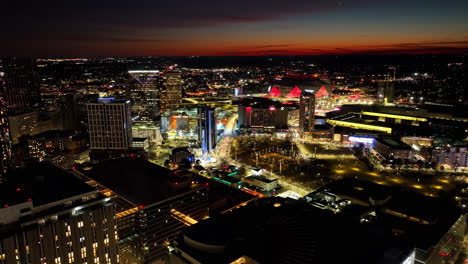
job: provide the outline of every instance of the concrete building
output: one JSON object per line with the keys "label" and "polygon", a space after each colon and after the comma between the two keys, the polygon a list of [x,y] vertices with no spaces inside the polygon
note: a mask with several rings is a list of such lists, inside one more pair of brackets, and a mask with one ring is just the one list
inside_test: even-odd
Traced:
{"label": "concrete building", "polygon": [[144,137],[143,138],[137,137],[133,137],[132,145],[132,149],[146,151],[144,152],[148,152],[149,148],[149,139]]}
{"label": "concrete building", "polygon": [[385,80],[378,80],[377,83],[377,101],[381,103],[393,103],[394,99],[394,85],[393,80],[389,79]]}
{"label": "concrete building", "polygon": [[130,101],[121,102],[117,102],[112,98],[99,98],[97,103],[87,103],[88,117],[88,128],[90,139],[90,148],[93,150],[125,150],[131,147],[132,143],[132,128],[130,108]]}
{"label": "concrete building", "polygon": [[268,131],[273,132],[279,130],[284,130],[288,129],[288,115],[289,109],[285,106],[269,100],[268,101],[246,102],[238,106],[238,125],[241,130],[252,131]]}
{"label": "concrete building", "polygon": [[31,135],[35,135],[42,132],[39,127],[39,115],[37,111],[33,111],[15,115],[9,115],[10,134],[11,138],[12,144],[18,144],[20,136]]}
{"label": "concrete building", "polygon": [[4,99],[5,98],[1,96],[2,94],[0,89],[0,184],[4,179],[10,169],[13,168],[14,161],[13,160],[12,149],[10,135],[11,131],[9,128],[9,123],[7,114],[6,103]]}
{"label": "concrete building", "polygon": [[135,123],[140,123],[155,124],[159,121],[159,117],[161,109],[161,100],[160,88],[158,84],[159,74],[159,70],[132,70],[128,72],[130,76],[128,84],[126,88],[126,93],[127,99],[131,101],[131,112]]}
{"label": "concrete building", "polygon": [[115,209],[109,198],[105,197],[96,190],[68,173],[48,163],[34,163],[17,170],[15,175],[6,183],[0,185],[0,200],[2,204],[0,208],[0,263],[6,264],[29,263],[52,263],[56,264],[75,263],[87,263],[102,264],[119,263],[118,246],[118,236],[115,223]]}
{"label": "concrete building", "polygon": [[252,176],[245,178],[244,182],[257,187],[269,192],[278,187],[278,179],[267,179],[266,177],[262,176]]}
{"label": "concrete building", "polygon": [[19,111],[23,111],[37,107],[41,105],[41,99],[39,77],[37,72],[35,59],[29,58],[22,58],[11,57],[7,58],[2,58],[3,69],[4,73],[4,96],[8,106],[8,111],[14,112]]}
{"label": "concrete building", "polygon": [[166,108],[169,108],[176,107],[181,103],[182,97],[182,83],[183,83],[180,72],[167,72],[164,74],[166,79],[165,82],[165,92],[164,103]]}
{"label": "concrete building", "polygon": [[198,133],[200,145],[203,153],[204,157],[208,155],[215,149],[217,142],[217,129],[216,112],[215,108],[206,107],[198,108]]}
{"label": "concrete building", "polygon": [[398,138],[375,138],[373,148],[374,150],[387,159],[399,159],[406,160],[412,158],[412,149],[410,146],[403,142]]}
{"label": "concrete building", "polygon": [[101,191],[110,195],[117,206],[117,212],[115,216],[120,240],[121,254],[123,258],[130,259],[138,263],[153,263],[166,260],[168,256],[167,248],[170,243],[181,230],[198,222],[208,215],[208,184],[205,179],[189,172],[181,171],[171,171],[165,168],[137,158],[123,158],[103,162],[95,165],[90,170],[83,170],[91,184],[98,187]]}

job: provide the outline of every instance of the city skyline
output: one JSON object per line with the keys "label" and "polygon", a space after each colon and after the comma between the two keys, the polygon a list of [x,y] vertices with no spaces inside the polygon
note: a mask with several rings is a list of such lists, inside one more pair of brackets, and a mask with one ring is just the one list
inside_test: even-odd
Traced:
{"label": "city skyline", "polygon": [[155,1],[151,2],[103,1],[97,2],[85,1],[74,3],[54,1],[23,3],[6,3],[0,23],[7,25],[4,32],[5,40],[0,45],[5,55],[18,56],[193,56],[307,55],[344,54],[400,54],[455,53],[462,54],[468,52],[468,18],[465,14],[468,9],[468,3],[463,1],[421,1],[417,0],[405,1],[305,1],[299,0],[290,2],[276,1],[264,1],[228,3],[210,0],[201,3],[165,2]]}

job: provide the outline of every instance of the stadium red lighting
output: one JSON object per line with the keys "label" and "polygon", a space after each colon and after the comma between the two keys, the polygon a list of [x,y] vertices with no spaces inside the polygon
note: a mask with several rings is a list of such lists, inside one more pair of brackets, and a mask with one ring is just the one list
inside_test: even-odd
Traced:
{"label": "stadium red lighting", "polygon": [[287,96],[286,94],[286,98],[296,98],[300,96],[301,92],[301,91],[296,85],[292,91],[291,89],[291,91]]}
{"label": "stadium red lighting", "polygon": [[268,97],[279,97],[281,94],[275,86],[273,86],[270,92],[267,96]]}

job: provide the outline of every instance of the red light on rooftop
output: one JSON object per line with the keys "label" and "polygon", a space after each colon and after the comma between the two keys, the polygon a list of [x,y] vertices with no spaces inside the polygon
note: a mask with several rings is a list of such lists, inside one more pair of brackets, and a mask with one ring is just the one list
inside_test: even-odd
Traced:
{"label": "red light on rooftop", "polygon": [[28,198],[28,201],[32,201],[32,199],[30,198]]}
{"label": "red light on rooftop", "polygon": [[72,169],[75,170],[78,168],[76,166],[72,166]]}
{"label": "red light on rooftop", "polygon": [[8,204],[5,204],[4,207],[7,208],[8,206]]}
{"label": "red light on rooftop", "polygon": [[144,206],[143,205],[139,205],[139,208],[144,208]]}
{"label": "red light on rooftop", "polygon": [[176,182],[175,181],[175,185],[178,185],[180,183]]}
{"label": "red light on rooftop", "polygon": [[177,171],[174,171],[174,174],[177,174]]}
{"label": "red light on rooftop", "polygon": [[203,185],[208,186],[209,186],[209,183],[206,183]]}
{"label": "red light on rooftop", "polygon": [[136,155],[132,154],[131,153],[130,158],[134,158],[135,156]]}
{"label": "red light on rooftop", "polygon": [[269,108],[270,111],[272,111],[276,110],[276,108],[272,106],[272,107]]}
{"label": "red light on rooftop", "polygon": [[16,190],[17,192],[21,191],[21,188],[17,188]]}

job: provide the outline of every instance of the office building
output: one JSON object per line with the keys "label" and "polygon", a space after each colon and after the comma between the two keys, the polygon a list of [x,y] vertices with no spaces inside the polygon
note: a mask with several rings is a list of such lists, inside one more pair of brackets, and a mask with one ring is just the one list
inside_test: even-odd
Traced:
{"label": "office building", "polygon": [[4,94],[8,107],[8,111],[15,112],[35,108],[41,104],[41,99],[39,78],[36,67],[35,59],[10,57],[2,59],[4,75],[3,82],[4,80]]}
{"label": "office building", "polygon": [[67,93],[61,97],[61,105],[60,105],[62,117],[62,121],[63,129],[66,130],[76,131],[78,129],[79,125],[77,107],[76,102],[76,98],[75,100],[76,95],[71,93]]}
{"label": "office building", "polygon": [[11,146],[10,134],[8,118],[7,113],[6,103],[0,92],[0,184],[4,180],[7,173],[12,168],[14,163],[13,158]]}
{"label": "office building", "polygon": [[14,114],[9,115],[10,134],[11,138],[12,144],[19,144],[19,138],[23,136],[34,135],[41,133],[39,125],[39,113],[36,111],[30,111],[32,112],[27,112],[19,114],[14,115]]}
{"label": "office building", "polygon": [[315,94],[307,91],[303,91],[300,95],[299,108],[299,128],[301,132],[306,132],[310,134],[311,136],[314,130],[315,118]]}
{"label": "office building", "polygon": [[160,90],[158,86],[159,72],[158,70],[129,70],[130,78],[126,89],[127,99],[131,101],[131,112],[135,123],[139,123],[156,124],[159,119],[161,109],[160,94]]}
{"label": "office building", "polygon": [[120,159],[111,160],[96,164],[92,168],[83,171],[89,183],[100,188],[102,192],[110,196],[117,205],[117,211],[116,218],[122,258],[130,258],[138,263],[153,263],[159,260],[165,260],[168,256],[167,247],[177,234],[186,227],[196,223],[208,215],[208,184],[205,179],[189,172],[179,171],[172,171],[141,159],[128,157]]}
{"label": "office building", "polygon": [[291,107],[269,99],[259,98],[250,100],[246,100],[241,103],[238,108],[238,126],[241,130],[246,131],[273,132],[279,130],[284,130],[288,129],[288,114]]}
{"label": "office building", "polygon": [[102,195],[95,189],[89,186],[74,176],[48,163],[37,163],[29,164],[22,168],[17,169],[14,176],[10,178],[8,182],[0,184],[0,199],[2,203],[0,207],[0,263],[5,264],[32,263],[51,263],[56,264],[85,263],[104,264],[119,263],[118,248],[118,236],[115,223],[115,209],[109,198]]}
{"label": "office building", "polygon": [[176,107],[181,103],[182,97],[182,83],[183,83],[180,72],[166,72],[165,75],[166,80],[165,81],[165,91],[164,104],[166,108],[172,108]]}
{"label": "office building", "polygon": [[203,156],[207,159],[209,154],[215,149],[217,142],[217,129],[216,112],[214,108],[206,107],[198,108],[198,116],[199,120],[198,125],[198,134]]}
{"label": "office building", "polygon": [[114,98],[111,97],[107,98],[99,98],[97,103],[87,103],[88,117],[88,127],[90,139],[90,146],[91,150],[124,150],[129,149],[132,145],[132,128],[130,108],[130,101],[125,101],[119,102],[114,100]]}
{"label": "office building", "polygon": [[412,148],[398,138],[383,137],[381,138],[375,138],[373,146],[373,149],[378,153],[387,159],[391,160],[395,159],[399,159],[406,160],[412,158]]}
{"label": "office building", "polygon": [[384,80],[378,80],[377,83],[377,101],[381,103],[393,103],[394,99],[394,83],[392,79],[386,79]]}

